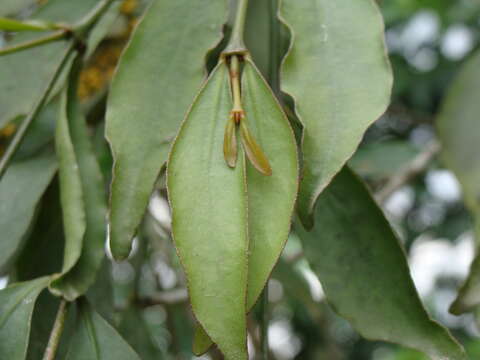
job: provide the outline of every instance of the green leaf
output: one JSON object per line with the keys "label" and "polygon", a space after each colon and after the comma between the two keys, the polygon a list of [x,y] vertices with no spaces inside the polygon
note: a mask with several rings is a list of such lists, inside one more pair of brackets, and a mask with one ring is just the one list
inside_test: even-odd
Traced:
{"label": "green leaf", "polygon": [[[477,52],[466,64],[450,88],[436,123],[442,147],[441,157],[446,166],[453,171],[461,184],[465,203],[475,218],[477,243],[480,239],[480,161],[478,157],[478,146],[480,142],[480,133],[478,129],[478,115],[480,111],[480,104],[476,95],[480,92],[480,52]],[[460,290],[458,297],[450,309],[453,313],[458,314],[468,311],[480,303],[480,257],[478,254],[471,267],[470,273],[465,283]]]}
{"label": "green leaf", "polygon": [[312,226],[311,216],[315,200],[355,151],[365,131],[385,110],[390,100],[392,77],[383,38],[383,22],[374,0],[343,0],[339,1],[323,0],[302,1],[284,0],[281,6],[281,14],[292,31],[293,42],[282,68],[282,89],[294,98],[296,112],[304,127],[302,146],[304,158],[302,180],[300,187],[298,209],[302,222],[308,226]]}
{"label": "green leaf", "polygon": [[430,319],[422,305],[410,276],[405,254],[391,227],[365,186],[348,168],[344,168],[333,180],[318,199],[315,208],[315,225],[311,232],[306,232],[299,223],[295,228],[303,243],[305,255],[314,272],[318,275],[330,304],[338,314],[349,320],[353,327],[366,338],[392,342],[423,351],[435,360],[446,359],[451,360],[466,359],[465,354],[462,348],[451,336],[446,329]]}
{"label": "green leaf", "polygon": [[0,180],[0,229],[2,233],[2,241],[0,241],[0,270],[5,272],[22,247],[30,226],[35,216],[37,204],[51,181],[57,169],[57,165],[54,153],[49,149],[45,149],[36,156],[20,161],[14,162],[7,170],[4,177]]}
{"label": "green leaf", "polygon": [[219,41],[221,26],[225,19],[226,9],[226,0],[211,0],[208,4],[186,0],[153,1],[146,15],[135,32],[131,41],[120,62],[119,68],[113,81],[108,103],[106,132],[115,159],[111,189],[110,234],[111,249],[114,256],[119,259],[127,257],[130,251],[131,241],[142,218],[159,172],[167,157],[170,145],[204,76],[204,61],[206,52]]}
{"label": "green leaf", "polygon": [[406,141],[390,140],[370,144],[360,147],[348,163],[359,175],[371,178],[375,180],[379,180],[387,178],[393,175],[412,161],[419,152],[412,144]]}
{"label": "green leaf", "polygon": [[69,360],[108,360],[112,359],[119,360],[140,360],[140,358],[135,352],[113,327],[106,322],[100,315],[93,310],[86,300],[80,299],[78,302],[78,318],[77,323],[66,359]]}
{"label": "green leaf", "polygon": [[0,17],[0,30],[3,31],[45,31],[54,28],[53,24],[47,22],[35,20],[31,20],[21,21],[13,19],[8,18]]}
{"label": "green leaf", "polygon": [[14,15],[24,9],[33,4],[34,4],[35,0],[3,0],[0,4],[0,16],[5,16]]}
{"label": "green leaf", "polygon": [[137,308],[132,308],[125,311],[122,315],[122,320],[119,326],[119,331],[133,348],[136,350],[143,360],[159,360],[163,359],[162,353],[155,344],[155,340],[152,335],[150,330],[145,322],[145,318],[143,312]]}
{"label": "green leaf", "polygon": [[30,330],[32,316],[36,300],[41,291],[46,288],[50,279],[46,276],[35,280],[13,284],[0,291],[0,353],[4,359],[15,360],[24,360],[26,355],[28,342],[29,342]]}
{"label": "green leaf", "polygon": [[[269,87],[253,64],[248,60],[244,68],[242,77],[243,101],[248,125],[270,161],[272,172],[272,176],[266,176],[258,172],[252,164],[248,164],[246,169],[248,196],[248,224],[249,242],[247,311],[250,311],[257,301],[283,249],[288,237],[298,186],[298,168],[296,142],[288,121]],[[196,330],[194,345],[194,353],[199,354],[204,353],[212,344],[206,335],[200,328]]]}
{"label": "green leaf", "polygon": [[[6,123],[20,115],[28,113],[31,109],[61,61],[64,50],[68,46],[65,41],[61,41],[0,57],[0,91],[2,95],[0,99],[0,128],[2,128]],[[97,4],[98,0],[67,1],[61,0],[51,0],[32,15],[37,18],[52,22],[75,23],[88,13],[91,8]],[[35,39],[39,34],[21,33],[13,38],[11,45]],[[63,83],[65,75],[58,81],[58,85]],[[98,41],[100,34],[96,34],[94,41]],[[104,27],[103,37],[107,31]]]}
{"label": "green leaf", "polygon": [[45,192],[39,205],[38,215],[33,223],[24,247],[15,264],[14,275],[15,273],[15,281],[22,281],[31,280],[43,276],[51,275],[61,271],[63,259],[64,235],[62,221],[62,211],[60,201],[58,179],[56,176]]}
{"label": "green leaf", "polygon": [[244,153],[240,152],[236,167],[232,170],[225,162],[222,149],[225,125],[229,119],[232,104],[226,63],[222,61],[212,73],[193,104],[172,148],[167,169],[167,182],[169,197],[172,209],[172,228],[175,244],[187,276],[191,303],[194,314],[211,339],[216,343],[227,359],[247,359],[245,314],[246,308],[247,262],[248,239],[247,234],[247,207]]}
{"label": "green leaf", "polygon": [[57,154],[59,158],[60,187],[65,233],[65,252],[62,276],[53,281],[50,287],[54,293],[63,295],[66,299],[71,301],[85,293],[95,280],[96,275],[101,265],[104,255],[104,244],[106,237],[106,196],[104,192],[104,184],[101,172],[93,151],[93,147],[89,137],[86,122],[77,100],[76,93],[78,86],[78,79],[82,63],[82,58],[78,56],[73,65],[69,79],[69,83],[63,94],[60,115],[57,127],[56,136]]}

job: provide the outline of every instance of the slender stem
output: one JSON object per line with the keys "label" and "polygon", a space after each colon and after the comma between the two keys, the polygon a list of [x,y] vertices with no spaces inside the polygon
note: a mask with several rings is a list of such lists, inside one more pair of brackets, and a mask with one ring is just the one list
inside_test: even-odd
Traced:
{"label": "slender stem", "polygon": [[73,27],[73,31],[78,35],[82,35],[89,31],[98,21],[103,15],[110,6],[115,0],[100,0],[94,8],[78,23]]}
{"label": "slender stem", "polygon": [[231,54],[238,53],[243,54],[247,52],[246,47],[244,43],[244,32],[247,12],[248,4],[248,0],[238,0],[234,23],[230,40],[223,54]]}
{"label": "slender stem", "polygon": [[269,351],[268,330],[269,322],[268,299],[268,281],[263,292],[261,300],[262,301],[261,305],[261,317],[262,315],[261,324],[261,350],[260,348],[261,353],[260,360],[268,360],[269,356]]}
{"label": "slender stem", "polygon": [[71,41],[64,53],[60,63],[55,70],[52,77],[31,111],[25,119],[21,123],[13,138],[9,144],[3,156],[0,160],[0,179],[2,178],[9,164],[25,136],[28,129],[48,99],[62,71],[67,63],[71,53],[75,50],[75,42]]}
{"label": "slender stem", "polygon": [[10,46],[0,49],[0,56],[2,56],[28,49],[42,45],[52,42],[61,40],[66,38],[69,36],[69,32],[66,30],[60,30],[45,36],[37,38],[33,40],[25,42]]}
{"label": "slender stem", "polygon": [[59,306],[53,327],[50,336],[47,347],[43,356],[43,360],[54,360],[59,343],[63,330],[66,317],[67,313],[67,302],[63,299],[62,299]]}
{"label": "slender stem", "polygon": [[237,55],[232,55],[230,63],[230,74],[232,90],[233,102],[232,115],[236,123],[238,124],[244,115],[242,104],[241,96],[240,75],[240,68],[239,59]]}

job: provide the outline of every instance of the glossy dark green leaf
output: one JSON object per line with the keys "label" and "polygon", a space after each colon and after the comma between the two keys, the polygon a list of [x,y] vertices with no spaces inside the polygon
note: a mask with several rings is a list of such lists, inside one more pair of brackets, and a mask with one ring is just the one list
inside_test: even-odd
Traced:
{"label": "glossy dark green leaf", "polygon": [[69,84],[63,94],[60,115],[57,127],[56,135],[57,155],[59,159],[60,190],[65,232],[65,242],[63,275],[52,282],[50,289],[58,294],[62,294],[67,300],[73,300],[84,293],[93,283],[104,256],[104,244],[106,237],[106,196],[101,172],[95,156],[85,120],[78,103],[76,93],[78,86],[78,78],[82,62],[80,57],[75,60],[69,79]]}
{"label": "glossy dark green leaf", "polygon": [[[55,70],[61,61],[64,50],[67,46],[66,41],[61,41],[0,57],[0,91],[2,95],[0,99],[0,128],[12,119],[29,112]],[[85,15],[97,4],[98,0],[67,1],[61,0],[50,0],[31,16],[46,21],[68,23],[75,23]],[[93,29],[92,40],[96,43],[105,35],[111,22],[107,24],[101,19],[97,29]],[[16,44],[34,39],[42,34],[23,33],[15,36],[9,44]],[[58,82],[63,83],[64,76]],[[89,45],[89,52],[93,47]]]}
{"label": "glossy dark green leaf", "polygon": [[72,336],[68,354],[66,360],[108,360],[112,359],[119,360],[140,360],[140,358],[130,346],[111,325],[107,322],[90,306],[86,300],[80,299],[78,302],[78,316],[76,328]]}
{"label": "glossy dark green leaf", "polygon": [[298,203],[298,210],[303,222],[311,226],[311,215],[316,198],[355,151],[365,131],[385,110],[390,100],[392,77],[383,38],[383,22],[374,0],[314,0],[310,1],[282,0],[281,5],[281,15],[291,29],[293,42],[282,68],[282,89],[294,98],[296,112],[304,127],[302,144],[304,163]]}
{"label": "glossy dark green leaf", "polygon": [[[298,186],[298,168],[296,142],[288,121],[270,89],[253,64],[247,60],[243,72],[242,81],[243,101],[248,125],[270,161],[271,167],[271,176],[262,175],[252,164],[247,164],[246,173],[247,179],[249,252],[248,269],[247,311],[250,311],[257,301],[283,249],[288,237]],[[195,335],[194,350],[197,354],[205,352],[211,344],[203,333],[198,330]]]}
{"label": "glossy dark green leaf", "polygon": [[51,149],[45,149],[34,157],[15,162],[10,166],[0,182],[0,230],[2,234],[2,241],[0,241],[0,270],[5,271],[15,256],[21,248],[35,214],[38,202],[55,174],[57,167],[55,155]]}
{"label": "glossy dark green leaf", "polygon": [[[477,243],[480,239],[480,160],[478,156],[478,149],[480,138],[478,115],[480,111],[480,103],[477,95],[480,91],[480,53],[477,52],[466,64],[454,82],[448,94],[436,123],[442,147],[441,157],[447,167],[453,171],[461,184],[465,203],[475,218]],[[478,254],[472,265],[469,276],[461,289],[458,297],[450,310],[455,313],[460,313],[470,310],[480,303],[480,258]]]}
{"label": "glossy dark green leaf", "polygon": [[21,21],[13,19],[8,18],[0,17],[0,30],[3,31],[45,31],[51,29],[53,25],[50,23],[42,21],[34,20]]}
{"label": "glossy dark green leaf", "polygon": [[226,165],[222,151],[225,125],[229,119],[232,106],[229,82],[229,74],[226,64],[222,61],[212,73],[193,104],[172,147],[167,169],[167,183],[170,203],[172,208],[172,229],[176,247],[187,276],[191,304],[195,316],[211,339],[216,343],[227,359],[247,359],[245,314],[246,310],[247,260],[248,241],[247,232],[247,203],[245,177],[245,161],[242,151],[234,170]]}
{"label": "glossy dark green leaf", "polygon": [[120,62],[119,68],[113,82],[108,104],[106,133],[115,159],[111,192],[110,233],[110,246],[115,258],[125,258],[129,255],[132,239],[145,211],[151,193],[160,170],[166,160],[170,145],[191,103],[204,75],[204,61],[207,51],[219,41],[221,25],[225,21],[226,0],[209,1],[208,6],[204,3],[185,0],[153,1],[144,18],[136,30],[131,41]]}
{"label": "glossy dark green leaf", "polygon": [[27,346],[29,341],[31,320],[36,300],[41,291],[46,288],[50,279],[46,276],[35,280],[13,284],[0,291],[0,354],[3,359],[16,360],[24,360],[27,352]]}
{"label": "glossy dark green leaf", "polygon": [[430,319],[422,305],[410,276],[406,257],[391,227],[362,181],[347,168],[344,168],[333,180],[318,199],[315,208],[315,225],[311,232],[305,231],[301,225],[297,223],[296,230],[303,243],[305,255],[313,270],[319,277],[329,302],[337,313],[351,322],[353,327],[366,338],[392,342],[423,351],[435,360],[453,360],[466,359],[463,349],[451,336],[446,329]]}

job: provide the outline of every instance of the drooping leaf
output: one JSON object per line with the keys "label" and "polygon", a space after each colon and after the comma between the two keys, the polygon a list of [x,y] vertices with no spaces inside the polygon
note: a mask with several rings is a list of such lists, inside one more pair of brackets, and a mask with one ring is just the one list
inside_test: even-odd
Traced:
{"label": "drooping leaf", "polygon": [[78,76],[81,69],[82,58],[78,57],[74,62],[69,79],[69,83],[63,94],[56,135],[57,153],[59,160],[60,185],[65,234],[65,249],[63,275],[52,282],[50,290],[62,295],[70,301],[85,293],[93,283],[104,256],[104,244],[106,237],[106,196],[104,192],[104,184],[101,172],[95,156],[84,117],[77,101]]}
{"label": "drooping leaf", "polygon": [[304,127],[302,143],[304,163],[298,203],[298,209],[302,222],[310,227],[312,210],[317,197],[354,152],[360,142],[365,131],[385,110],[389,103],[392,77],[383,38],[383,22],[374,0],[317,0],[307,1],[285,0],[281,3],[281,14],[292,31],[292,44],[282,68],[282,89],[294,98],[296,112]]}
{"label": "drooping leaf", "polygon": [[30,333],[31,320],[36,300],[41,291],[48,285],[49,280],[48,276],[34,280],[25,282],[15,283],[0,291],[0,353],[2,358],[12,360],[25,360]]}
{"label": "drooping leaf", "polygon": [[204,76],[204,61],[206,52],[219,40],[221,26],[225,19],[226,0],[210,1],[207,7],[204,3],[185,0],[153,1],[144,18],[136,30],[131,41],[120,62],[119,69],[114,79],[108,103],[106,134],[111,145],[115,161],[111,191],[110,236],[112,253],[117,258],[126,258],[130,251],[131,241],[142,218],[159,172],[166,159],[170,145]]}
{"label": "drooping leaf", "polygon": [[[0,91],[2,95],[0,99],[0,128],[13,119],[20,115],[28,113],[51,77],[54,71],[60,63],[67,45],[66,41],[61,41],[0,57]],[[96,5],[99,0],[66,1],[62,0],[51,0],[31,15],[45,21],[72,24],[78,21]],[[98,28],[93,30],[92,39],[95,44],[107,33],[108,26],[101,18]],[[9,45],[28,41],[36,38],[40,34],[28,33],[22,33],[15,36]],[[62,76],[57,85],[62,84],[65,76]],[[92,48],[89,44],[89,53]]]}
{"label": "drooping leaf", "polygon": [[56,176],[45,192],[39,205],[38,215],[32,225],[24,247],[18,258],[16,259],[14,272],[15,276],[15,281],[23,281],[32,280],[39,277],[51,275],[61,271],[63,259],[64,237],[62,219],[62,211],[60,201],[58,178]]}
{"label": "drooping leaf", "polygon": [[[461,184],[465,203],[475,218],[477,245],[480,240],[480,161],[478,155],[478,147],[480,142],[479,121],[480,104],[476,95],[480,90],[480,75],[479,71],[480,59],[480,53],[476,53],[463,68],[450,89],[436,123],[442,147],[441,157],[447,167],[453,171]],[[478,255],[472,264],[469,276],[460,290],[458,297],[451,308],[452,312],[458,314],[470,310],[475,306],[480,304],[480,256]]]}
{"label": "drooping leaf", "polygon": [[135,352],[113,327],[109,324],[82,298],[78,302],[78,315],[77,324],[71,339],[69,350],[66,360],[108,360],[112,359],[121,360],[140,360],[140,358]]}
{"label": "drooping leaf", "polygon": [[[271,167],[271,176],[266,176],[258,172],[252,164],[248,164],[246,169],[248,196],[248,221],[249,245],[247,307],[247,312],[255,305],[283,249],[288,237],[298,186],[298,168],[296,142],[288,121],[270,89],[253,64],[247,60],[243,71],[242,84],[243,101],[248,125],[270,161]],[[207,350],[211,343],[201,329],[197,329],[195,336],[194,347],[195,353],[200,354]]]}
{"label": "drooping leaf", "polygon": [[462,348],[441,325],[431,320],[422,305],[410,276],[406,257],[391,227],[364,184],[348,168],[344,168],[319,197],[315,206],[315,225],[311,232],[305,231],[300,223],[296,224],[296,230],[303,243],[305,255],[313,270],[319,277],[330,304],[337,313],[347,319],[358,332],[367,338],[392,342],[423,351],[435,360],[457,360],[466,358]]}
{"label": "drooping leaf", "polygon": [[15,162],[9,167],[0,182],[0,230],[2,234],[0,245],[0,271],[6,271],[11,262],[21,248],[35,214],[38,202],[55,174],[57,166],[55,155],[51,149],[47,148],[34,157]]}
{"label": "drooping leaf", "polygon": [[348,163],[359,175],[378,180],[387,178],[393,175],[413,160],[419,151],[411,143],[404,141],[389,140],[370,144],[360,148],[354,155]]}
{"label": "drooping leaf", "polygon": [[156,345],[149,328],[148,327],[145,322],[144,316],[141,310],[136,308],[132,308],[125,311],[122,315],[122,320],[119,326],[119,332],[134,349],[141,356],[142,360],[160,360],[163,358],[161,350]]}
{"label": "drooping leaf", "polygon": [[52,24],[47,22],[36,20],[32,20],[22,21],[8,18],[0,17],[0,30],[3,31],[44,31],[52,29]]}
{"label": "drooping leaf", "polygon": [[212,73],[193,104],[172,148],[167,169],[167,182],[169,197],[172,209],[172,228],[175,244],[187,276],[191,303],[194,314],[208,335],[219,347],[227,359],[247,359],[245,313],[246,309],[247,261],[248,240],[247,235],[247,206],[244,155],[241,151],[236,167],[232,169],[225,162],[222,149],[225,126],[228,121],[232,104],[226,63],[222,61]]}

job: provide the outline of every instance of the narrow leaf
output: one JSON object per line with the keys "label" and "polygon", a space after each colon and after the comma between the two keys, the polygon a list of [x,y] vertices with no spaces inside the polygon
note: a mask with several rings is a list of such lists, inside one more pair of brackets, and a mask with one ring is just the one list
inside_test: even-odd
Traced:
{"label": "narrow leaf", "polygon": [[[257,301],[282,251],[290,232],[291,220],[298,188],[298,164],[295,138],[288,121],[270,89],[253,64],[248,60],[244,66],[242,85],[244,106],[251,130],[269,156],[272,169],[271,176],[265,176],[257,171],[252,165],[248,164],[246,170],[247,175],[249,242],[247,311],[250,311]],[[208,350],[211,343],[206,335],[201,330],[197,329],[194,342],[194,353],[201,354]]]}
{"label": "narrow leaf", "polygon": [[78,318],[76,327],[72,337],[66,360],[108,360],[112,359],[119,360],[140,360],[140,358],[135,352],[113,327],[106,322],[100,315],[93,310],[86,300],[80,299],[78,302]]}
{"label": "narrow leaf", "polygon": [[60,183],[62,206],[64,214],[65,240],[66,245],[63,271],[64,275],[52,282],[51,289],[56,293],[60,293],[70,301],[83,294],[93,283],[104,256],[104,244],[106,237],[106,196],[104,192],[104,182],[87,131],[86,121],[83,116],[76,97],[79,73],[81,69],[82,60],[79,56],[74,62],[67,87],[63,95],[60,117],[56,135],[57,149],[60,165]]}
{"label": "narrow leaf", "polygon": [[0,30],[3,31],[45,31],[54,28],[53,24],[47,22],[35,20],[20,21],[18,20],[8,18],[0,17]]}
{"label": "narrow leaf", "polygon": [[204,76],[204,61],[206,51],[219,40],[221,26],[225,19],[226,0],[211,0],[207,6],[202,2],[186,0],[153,1],[146,15],[135,32],[129,46],[122,57],[117,74],[114,79],[108,103],[106,134],[111,146],[115,161],[111,189],[110,234],[110,243],[113,256],[119,259],[127,257],[130,251],[132,239],[145,211],[151,193],[160,170],[166,160],[170,145]]}
{"label": "narrow leaf", "polygon": [[27,352],[27,346],[29,341],[31,321],[36,300],[41,291],[46,288],[50,279],[46,276],[35,280],[13,284],[0,291],[0,354],[4,359],[15,360],[24,360]]}
{"label": "narrow leaf", "polygon": [[363,183],[348,168],[344,168],[333,180],[318,199],[315,208],[315,225],[311,232],[306,232],[299,223],[295,228],[303,243],[305,254],[314,272],[318,275],[328,299],[334,310],[347,319],[360,334],[369,339],[381,340],[396,343],[422,351],[435,360],[453,360],[466,359],[463,349],[451,336],[446,329],[430,319],[422,305],[410,276],[406,257],[391,227]]}
{"label": "narrow leaf", "polygon": [[244,157],[242,156],[234,169],[228,167],[225,163],[222,150],[225,124],[228,120],[232,104],[226,63],[222,61],[212,73],[193,104],[172,148],[167,168],[167,182],[169,197],[172,209],[172,230],[176,247],[187,275],[191,305],[195,316],[211,339],[216,343],[227,359],[247,359],[245,314],[246,310],[247,260],[248,241],[247,234],[247,206]]}
{"label": "narrow leaf", "polygon": [[[436,123],[440,140],[442,144],[442,159],[447,167],[454,172],[461,184],[465,203],[475,218],[477,245],[480,240],[480,161],[478,157],[478,148],[480,141],[480,132],[478,131],[480,106],[477,95],[480,91],[480,52],[477,52],[466,64],[453,84],[448,93]],[[469,276],[460,290],[458,297],[450,309],[453,313],[457,314],[471,310],[475,306],[480,304],[480,257],[478,254],[472,265]]]}
{"label": "narrow leaf", "polygon": [[389,103],[392,80],[392,75],[386,52],[383,36],[383,22],[374,0],[317,0],[307,1],[283,0],[281,7],[281,13],[292,33],[293,42],[282,68],[282,88],[294,98],[296,112],[304,127],[302,146],[304,160],[298,207],[302,222],[310,227],[313,208],[316,198],[355,151],[365,131],[385,110]]}
{"label": "narrow leaf", "polygon": [[232,116],[228,121],[225,130],[224,139],[224,143],[223,148],[225,160],[227,162],[228,166],[232,167],[232,168],[236,166],[238,152],[237,148],[236,133],[236,126],[235,121]]}
{"label": "narrow leaf", "polygon": [[6,271],[14,258],[22,247],[30,225],[36,212],[37,205],[51,180],[56,172],[57,166],[55,155],[51,149],[45,149],[36,156],[13,163],[9,168],[0,182],[0,230],[2,233],[2,241],[0,241],[0,271]]}

